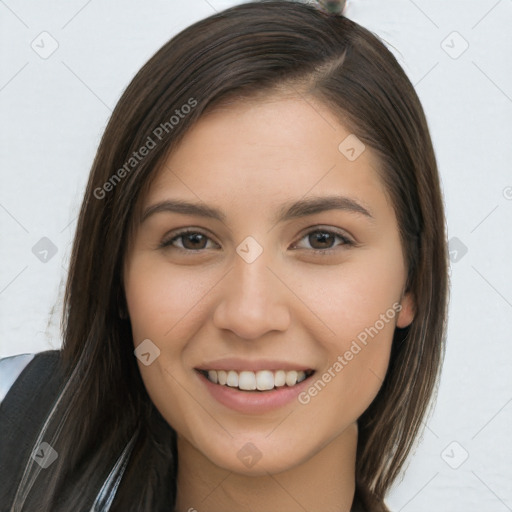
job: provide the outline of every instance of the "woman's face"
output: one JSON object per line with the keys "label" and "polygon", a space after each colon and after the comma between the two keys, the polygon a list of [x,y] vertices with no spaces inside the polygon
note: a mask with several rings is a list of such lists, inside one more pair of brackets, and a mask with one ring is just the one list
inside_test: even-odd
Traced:
{"label": "woman's face", "polygon": [[265,100],[246,102],[204,116],[187,134],[158,175],[144,201],[142,218],[125,261],[124,285],[141,375],[153,403],[181,438],[217,466],[245,474],[277,473],[307,461],[356,422],[376,395],[386,374],[394,328],[407,326],[413,319],[413,303],[404,292],[406,270],[395,215],[377,171],[376,157],[348,132],[321,102],[292,96],[271,96]]}

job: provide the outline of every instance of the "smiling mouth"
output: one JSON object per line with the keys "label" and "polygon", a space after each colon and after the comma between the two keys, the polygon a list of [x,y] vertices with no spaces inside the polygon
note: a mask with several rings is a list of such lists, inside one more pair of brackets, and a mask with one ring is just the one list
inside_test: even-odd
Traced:
{"label": "smiling mouth", "polygon": [[315,370],[294,370],[290,371],[280,370],[275,371],[265,370],[261,370],[256,372],[250,371],[243,371],[239,372],[232,370],[227,371],[223,370],[203,370],[195,369],[200,373],[206,377],[211,382],[221,386],[225,386],[238,389],[242,391],[254,391],[259,392],[264,391],[268,391],[284,387],[292,387],[312,376]]}

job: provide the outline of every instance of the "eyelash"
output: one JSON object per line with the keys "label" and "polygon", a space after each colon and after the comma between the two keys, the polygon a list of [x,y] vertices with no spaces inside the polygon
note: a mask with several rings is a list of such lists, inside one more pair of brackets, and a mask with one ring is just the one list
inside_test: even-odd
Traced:
{"label": "eyelash", "polygon": [[[329,255],[336,252],[338,246],[346,246],[351,247],[357,244],[346,236],[336,231],[320,228],[316,228],[304,234],[299,240],[299,242],[313,233],[322,233],[332,235],[341,239],[343,243],[333,248],[323,249],[305,249],[310,252],[321,255]],[[187,235],[194,234],[199,234],[206,237],[208,240],[212,240],[206,234],[198,230],[186,229],[175,234],[171,239],[165,240],[165,239],[160,243],[159,248],[162,249],[172,247],[173,249],[177,249],[182,252],[192,253],[196,252],[197,253],[205,251],[207,249],[199,249],[195,250],[172,246],[173,242]]]}

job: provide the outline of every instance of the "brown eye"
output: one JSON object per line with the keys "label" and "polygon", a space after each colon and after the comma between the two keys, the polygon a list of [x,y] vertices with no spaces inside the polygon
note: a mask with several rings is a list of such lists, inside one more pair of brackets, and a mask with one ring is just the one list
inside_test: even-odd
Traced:
{"label": "brown eye", "polygon": [[207,239],[205,236],[199,233],[194,233],[190,234],[187,234],[180,237],[182,239],[184,248],[194,250],[201,249],[205,248],[205,243]]}
{"label": "brown eye", "polygon": [[[211,239],[201,232],[189,230],[190,231],[182,231],[171,238],[163,241],[160,245],[161,248],[168,247],[172,247],[187,251],[199,251],[207,248],[207,242]],[[179,239],[181,242],[181,246],[175,244]]]}
{"label": "brown eye", "polygon": [[[353,246],[354,242],[344,235],[333,231],[322,229],[317,229],[306,234],[301,240],[307,240],[308,244],[315,253],[321,253],[328,254],[333,251],[335,251],[337,246]],[[342,243],[336,244],[336,239],[340,239]],[[307,248],[296,245],[296,247],[302,249]]]}
{"label": "brown eye", "polygon": [[317,231],[309,234],[308,236],[308,240],[314,249],[327,249],[332,248],[332,245],[335,241],[336,236],[328,232]]}

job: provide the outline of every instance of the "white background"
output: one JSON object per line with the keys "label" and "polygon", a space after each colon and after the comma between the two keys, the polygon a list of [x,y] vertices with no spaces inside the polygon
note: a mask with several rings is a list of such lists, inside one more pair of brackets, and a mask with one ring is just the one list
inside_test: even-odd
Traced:
{"label": "white background", "polygon": [[[512,510],[512,444],[510,437],[512,422],[512,148],[512,0],[445,1],[437,0],[349,0],[346,14],[384,39],[414,84],[425,109],[438,159],[446,205],[447,223],[453,251],[451,300],[447,352],[437,403],[402,481],[396,484],[387,501],[393,511],[416,512],[498,512]],[[1,179],[0,198],[0,356],[59,348],[60,305],[76,218],[89,171],[99,140],[116,101],[138,69],[172,36],[195,21],[240,2],[224,0],[155,1],[151,2],[83,0],[65,2],[0,0],[1,67],[0,72]],[[42,237],[49,237],[58,252],[44,264],[31,250]],[[30,45],[51,48],[51,37],[59,44],[57,50],[44,60]]]}

